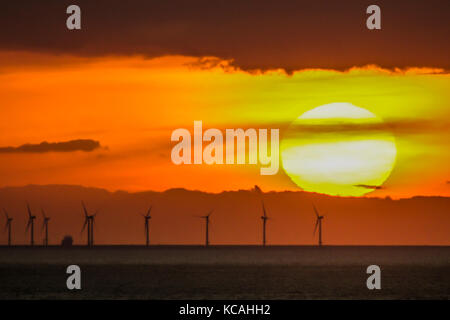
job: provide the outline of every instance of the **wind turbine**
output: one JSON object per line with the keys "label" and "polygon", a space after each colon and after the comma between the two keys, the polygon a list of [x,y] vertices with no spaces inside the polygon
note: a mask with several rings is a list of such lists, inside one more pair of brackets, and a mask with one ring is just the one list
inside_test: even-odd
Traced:
{"label": "wind turbine", "polygon": [[35,245],[34,244],[34,221],[36,218],[36,216],[33,216],[29,205],[27,202],[28,217],[28,221],[27,225],[26,230],[27,233],[31,226],[30,241],[31,246]]}
{"label": "wind turbine", "polygon": [[269,218],[266,213],[266,209],[265,208],[263,200],[262,202],[261,200],[262,204],[263,212],[263,216],[261,216],[261,217],[263,224],[263,247],[267,246],[266,245],[266,225],[267,221]]}
{"label": "wind turbine", "polygon": [[44,246],[48,246],[48,223],[50,219],[50,217],[46,216],[45,211],[42,209],[41,209],[43,217],[43,220],[42,229],[45,229],[45,235],[44,242]]}
{"label": "wind turbine", "polygon": [[213,212],[213,210],[211,210],[208,214],[204,216],[200,216],[199,218],[201,218],[205,219],[206,230],[205,235],[205,245],[206,247],[209,246],[209,229],[210,217]]}
{"label": "wind turbine", "polygon": [[314,236],[318,227],[319,229],[319,240],[318,245],[321,246],[322,246],[322,221],[324,217],[324,216],[319,215],[319,213],[315,206],[313,204],[315,215],[316,213],[316,222],[314,232]]}
{"label": "wind turbine", "polygon": [[146,214],[147,215],[141,215],[144,217],[145,221],[145,226],[146,242],[146,246],[149,246],[149,220],[151,219],[151,215],[150,215],[152,208],[152,206],[150,206]]}
{"label": "wind turbine", "polygon": [[86,244],[90,247],[93,246],[94,240],[94,231],[93,233],[94,221],[96,214],[97,216],[98,211],[95,213],[91,215],[89,215],[85,205],[83,201],[82,204],[82,205],[85,216],[85,221],[81,232],[82,234],[85,229],[87,225],[88,244]]}
{"label": "wind turbine", "polygon": [[263,224],[263,241],[262,246],[265,247],[266,245],[266,225],[267,221],[269,218],[267,215],[263,200],[262,201],[263,192],[259,186],[255,185],[253,191],[261,197],[262,208],[263,210],[263,214],[261,217]]}
{"label": "wind turbine", "polygon": [[13,218],[9,217],[8,213],[7,212],[4,208],[3,210],[6,218],[5,231],[8,230],[8,246],[11,246],[11,226]]}

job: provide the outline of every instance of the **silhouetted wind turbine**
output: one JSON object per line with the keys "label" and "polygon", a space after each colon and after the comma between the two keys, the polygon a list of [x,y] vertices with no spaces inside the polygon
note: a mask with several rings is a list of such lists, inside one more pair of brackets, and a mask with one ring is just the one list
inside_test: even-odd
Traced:
{"label": "silhouetted wind turbine", "polygon": [[266,245],[266,225],[267,221],[269,218],[266,213],[266,209],[265,208],[264,203],[262,200],[263,216],[261,216],[261,217],[263,224],[263,247],[267,246]]}
{"label": "silhouetted wind turbine", "polygon": [[48,246],[48,223],[50,219],[50,217],[46,216],[45,211],[42,209],[41,209],[43,217],[43,220],[42,229],[45,229],[44,246]]}
{"label": "silhouetted wind turbine", "polygon": [[206,247],[209,246],[209,229],[210,217],[213,212],[213,210],[211,210],[207,215],[203,216],[199,216],[199,218],[201,218],[205,219],[205,224],[206,228],[205,233],[205,245]]}
{"label": "silhouetted wind turbine", "polygon": [[26,231],[27,233],[31,226],[30,241],[31,246],[35,245],[34,244],[34,221],[36,218],[36,216],[33,216],[29,205],[27,202],[28,219],[27,228],[26,226]]}
{"label": "silhouetted wind turbine", "polygon": [[11,246],[11,226],[13,218],[9,217],[8,213],[7,212],[4,208],[3,210],[6,218],[5,231],[8,230],[8,246]]}
{"label": "silhouetted wind turbine", "polygon": [[146,246],[149,246],[149,220],[151,219],[151,215],[150,215],[152,208],[152,206],[150,206],[148,210],[146,215],[141,215],[144,217],[145,221],[145,226],[146,242]]}
{"label": "silhouetted wind turbine", "polygon": [[323,220],[324,216],[319,215],[319,213],[315,206],[313,204],[315,215],[316,213],[316,222],[314,232],[314,236],[315,234],[318,226],[319,230],[319,234],[318,245],[321,246],[322,246],[322,218]]}
{"label": "silhouetted wind turbine", "polygon": [[253,191],[257,193],[261,198],[263,213],[263,214],[261,217],[263,224],[263,240],[262,244],[264,248],[266,245],[266,225],[267,221],[269,218],[267,215],[263,200],[262,199],[263,192],[259,186],[255,185]]}
{"label": "silhouetted wind turbine", "polygon": [[86,244],[90,247],[93,246],[94,240],[94,231],[93,233],[94,225],[94,221],[96,214],[97,216],[98,211],[95,213],[91,215],[89,215],[85,205],[83,201],[82,204],[82,205],[85,216],[85,220],[81,233],[85,230],[86,226],[88,227],[87,231],[88,237],[88,244]]}

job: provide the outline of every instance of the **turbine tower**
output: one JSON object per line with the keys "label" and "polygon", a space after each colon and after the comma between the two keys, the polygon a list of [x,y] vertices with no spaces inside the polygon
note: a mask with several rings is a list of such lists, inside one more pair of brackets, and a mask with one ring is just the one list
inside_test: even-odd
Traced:
{"label": "turbine tower", "polygon": [[146,246],[149,246],[149,220],[152,218],[150,214],[152,209],[152,206],[150,206],[145,216],[144,214],[143,216],[145,220],[145,228],[146,242]]}
{"label": "turbine tower", "polygon": [[50,217],[46,216],[45,211],[42,209],[41,209],[43,217],[43,222],[42,227],[43,231],[45,229],[44,246],[48,246],[48,223],[50,219]]}
{"label": "turbine tower", "polygon": [[33,246],[34,244],[34,221],[36,218],[36,216],[33,216],[29,205],[27,202],[28,220],[27,226],[26,229],[26,233],[31,227],[30,238],[30,245]]}
{"label": "turbine tower", "polygon": [[322,221],[324,217],[324,216],[319,215],[319,213],[315,206],[313,204],[315,215],[316,213],[316,222],[314,232],[314,236],[318,227],[319,231],[319,235],[318,244],[320,246],[322,246]]}
{"label": "turbine tower", "polygon": [[6,218],[5,231],[8,230],[8,246],[11,246],[11,226],[13,218],[9,217],[8,213],[7,212],[4,208],[3,210]]}
{"label": "turbine tower", "polygon": [[262,208],[263,210],[263,215],[261,216],[263,228],[263,237],[262,246],[265,247],[266,245],[266,228],[267,220],[269,220],[269,218],[267,215],[263,200],[262,201],[263,192],[259,186],[255,185],[253,191],[258,195],[261,197]]}
{"label": "turbine tower", "polygon": [[209,245],[209,229],[210,217],[213,212],[213,210],[211,210],[208,214],[204,216],[201,216],[199,217],[205,219],[206,230],[205,231],[205,247],[208,247]]}
{"label": "turbine tower", "polygon": [[87,234],[88,238],[87,245],[88,247],[92,247],[94,243],[94,230],[93,232],[94,226],[94,221],[96,214],[97,216],[98,211],[90,216],[83,201],[82,205],[85,216],[85,221],[81,232],[82,234],[85,229],[87,225]]}
{"label": "turbine tower", "polygon": [[263,216],[261,216],[262,221],[263,225],[263,242],[262,244],[264,248],[266,245],[266,226],[267,220],[270,218],[267,215],[266,211],[263,200],[262,202],[263,214]]}
{"label": "turbine tower", "polygon": [[91,231],[90,229],[91,237],[91,247],[94,246],[94,226],[95,218],[97,214],[97,212],[93,214],[90,219],[91,219]]}

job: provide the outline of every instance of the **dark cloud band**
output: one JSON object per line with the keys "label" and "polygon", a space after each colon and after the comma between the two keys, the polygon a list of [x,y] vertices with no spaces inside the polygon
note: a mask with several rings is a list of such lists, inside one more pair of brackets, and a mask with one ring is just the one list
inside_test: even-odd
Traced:
{"label": "dark cloud band", "polygon": [[310,0],[272,1],[259,0],[243,1],[178,0],[162,1],[135,0],[123,1],[115,0],[75,1],[81,8],[82,30],[71,31],[66,28],[66,8],[74,1],[60,0],[15,0],[2,3],[0,14],[0,50],[21,50],[90,56],[139,54],[149,57],[178,54],[199,57],[210,56],[234,60],[234,65],[247,70],[258,69],[284,68],[288,71],[305,68],[329,68],[342,70],[354,66],[376,64],[386,68],[431,67],[450,69],[450,43],[448,39],[450,32],[450,0],[398,0],[394,1],[380,0],[375,2],[381,7],[382,30],[369,30],[365,27],[367,6],[370,2],[359,0],[337,1],[333,0],[315,1]]}
{"label": "dark cloud band", "polygon": [[58,152],[70,152],[77,151],[90,152],[101,147],[99,141],[89,140],[81,140],[75,140],[64,142],[55,142],[53,143],[43,142],[39,144],[25,144],[18,147],[0,147],[0,153],[35,153]]}
{"label": "dark cloud band", "polygon": [[300,137],[306,134],[315,134],[328,133],[332,134],[336,133],[354,135],[352,134],[375,133],[384,133],[389,132],[398,135],[407,135],[433,133],[438,132],[442,134],[448,135],[449,131],[449,125],[448,121],[432,121],[421,119],[422,120],[400,119],[387,119],[386,121],[373,123],[344,123],[349,119],[344,119],[341,124],[338,122],[334,124],[322,124],[319,122],[316,124],[309,124],[295,123],[290,125],[290,131],[289,135],[293,137]]}
{"label": "dark cloud band", "polygon": [[359,185],[355,185],[355,187],[365,188],[368,189],[377,190],[384,189],[384,187],[380,186],[367,185],[361,184],[357,184]]}

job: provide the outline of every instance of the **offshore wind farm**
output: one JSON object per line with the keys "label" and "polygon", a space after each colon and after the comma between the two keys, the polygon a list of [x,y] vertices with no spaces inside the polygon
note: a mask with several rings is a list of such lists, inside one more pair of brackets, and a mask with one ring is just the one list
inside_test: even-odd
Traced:
{"label": "offshore wind farm", "polygon": [[[333,197],[307,193],[264,193],[257,187],[247,190],[217,194],[209,194],[185,190],[170,190],[166,192],[131,193],[117,192],[71,186],[27,186],[29,187],[0,189],[0,200],[11,209],[5,217],[5,232],[1,234],[0,259],[0,299],[86,299],[387,299],[400,298],[449,299],[449,286],[450,246],[443,240],[446,232],[438,223],[425,227],[427,232],[433,231],[435,242],[425,246],[401,242],[402,227],[400,219],[403,215],[421,211],[431,203],[438,209],[431,213],[430,221],[446,222],[450,199],[360,199]],[[376,210],[370,211],[374,203],[384,203],[384,209],[395,208],[397,216],[388,220],[389,228],[384,227],[386,240],[392,242],[363,245],[340,242],[342,234],[349,234],[357,242],[369,241],[374,226],[370,216],[383,214]],[[69,293],[60,287],[61,275],[67,266],[75,263],[80,266],[86,276],[83,281],[83,290],[78,293]],[[381,266],[383,274],[382,290],[375,292],[364,287],[367,266],[375,263]],[[27,224],[31,230],[33,210],[39,203],[47,208],[36,221],[44,226],[34,236],[40,240],[31,246],[29,234],[22,231]],[[369,222],[349,229],[345,228],[347,221],[343,212],[355,210],[364,211]],[[61,239],[68,235],[73,235],[73,245],[61,247]],[[12,225],[18,233],[9,247],[8,236]],[[47,234],[48,219],[51,215],[53,225]],[[94,240],[93,218],[97,219]],[[23,198],[30,199],[28,207]],[[65,198],[58,197],[59,193],[65,194]]]}
{"label": "offshore wind farm", "polygon": [[[82,235],[86,229],[87,241],[86,247],[94,247],[94,222],[99,210],[92,214],[89,213],[84,201],[81,201],[81,206],[84,217],[84,221],[81,230]],[[262,245],[264,248],[267,244],[267,221],[269,218],[263,199],[263,192],[256,184],[252,190],[256,193],[261,200],[262,208],[262,213],[261,217],[262,223]],[[37,217],[33,215],[30,206],[27,201],[26,206],[28,217],[26,228],[26,233],[31,229],[30,238],[30,246],[34,246],[34,224]],[[43,246],[47,247],[49,244],[49,224],[50,218],[43,209],[41,209],[42,217]],[[145,215],[142,215],[144,219],[144,225],[145,245],[150,246],[150,236],[149,236],[151,213],[154,206],[150,205]],[[210,245],[210,218],[214,211],[215,210],[210,210],[205,216],[194,216],[205,220],[205,241],[204,246],[207,247]],[[315,214],[317,218],[314,230],[314,235],[316,232],[318,226],[319,230],[318,246],[322,246],[322,220],[324,217],[319,215],[316,207],[312,205]],[[11,227],[12,219],[8,214],[7,210],[3,208],[5,215],[5,232],[8,232],[8,246],[12,247]],[[171,230],[166,230],[169,235]],[[72,237],[67,235],[64,237]]]}
{"label": "offshore wind farm", "polygon": [[[450,245],[447,239],[448,212],[450,205],[450,199],[446,197],[416,197],[399,199],[359,197],[339,197],[306,192],[258,192],[255,186],[245,190],[210,193],[180,189],[172,189],[162,192],[111,192],[104,189],[65,185],[30,186],[0,188],[0,201],[3,213],[1,220],[0,245],[27,246],[33,244],[37,246],[47,242],[51,246],[59,246],[64,236],[72,236],[74,245],[184,245],[204,245],[207,237],[209,245],[251,245],[255,246],[272,245],[325,245],[432,245],[445,246]],[[407,219],[426,219],[426,223],[409,225],[402,223]],[[44,208],[44,215],[36,215],[37,208]],[[417,239],[408,238],[412,231]],[[197,217],[202,217],[204,223],[200,223]]]}

